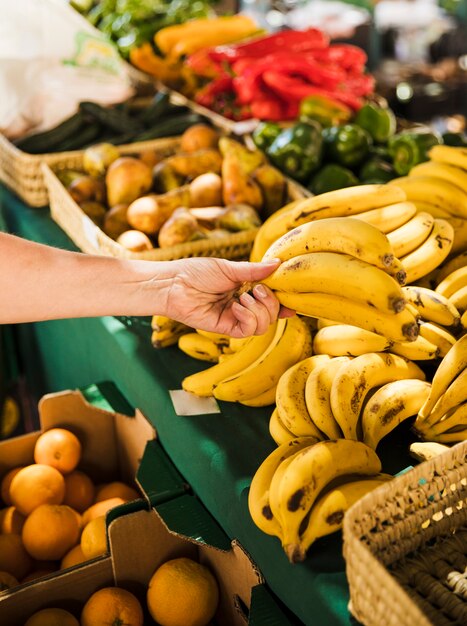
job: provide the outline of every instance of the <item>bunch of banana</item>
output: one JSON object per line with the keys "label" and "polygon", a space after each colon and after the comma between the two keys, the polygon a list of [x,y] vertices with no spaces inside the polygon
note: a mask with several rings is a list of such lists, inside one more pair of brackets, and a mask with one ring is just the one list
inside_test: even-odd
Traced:
{"label": "bunch of banana", "polygon": [[311,336],[309,327],[296,315],[294,318],[280,319],[269,327],[266,333],[260,336],[254,336],[240,342],[230,340],[229,347],[232,352],[214,366],[185,378],[182,383],[183,389],[199,396],[214,396],[218,399],[242,403],[248,406],[265,406],[274,402],[277,385],[282,374],[291,366],[307,357],[311,354]]}
{"label": "bunch of banana", "polygon": [[221,356],[225,354],[225,350],[229,351],[229,336],[207,331],[197,330],[198,331],[185,334],[180,337],[178,341],[178,348],[189,356],[196,359],[216,363],[218,363]]}
{"label": "bunch of banana", "polygon": [[392,341],[414,341],[419,329],[413,314],[405,308],[406,302],[399,283],[404,281],[404,274],[385,234],[372,225],[360,220],[351,218],[327,218],[297,227],[273,243],[263,256],[264,260],[279,258],[283,261],[280,267],[263,282],[275,291],[277,297],[282,304],[306,316],[329,319],[346,324],[354,325],[380,334]]}
{"label": "bunch of banana", "polygon": [[444,263],[440,267],[436,274],[437,283],[439,284],[445,278],[450,274],[459,268],[467,266],[467,250],[460,253],[455,256],[450,258]]}
{"label": "bunch of banana", "polygon": [[[316,539],[339,529],[345,510],[360,497],[383,482],[387,477],[377,477],[381,469],[381,464],[375,452],[363,443],[341,439],[336,441],[318,441],[312,437],[291,439],[277,448],[261,464],[254,476],[250,488],[248,502],[250,513],[255,524],[266,533],[279,537],[290,562],[302,561],[309,547]],[[355,486],[347,488],[341,493],[344,483],[351,483]],[[360,484],[365,477],[372,477],[365,486]],[[341,484],[335,485],[338,478]]]}
{"label": "bunch of banana", "polygon": [[[460,314],[456,307],[452,304],[446,296],[439,292],[426,288],[413,285],[407,285],[402,288],[404,296],[408,303],[415,307],[421,319],[426,322],[432,322],[448,328],[451,327],[456,328],[460,322]],[[467,271],[466,273],[466,285],[467,283]]]}
{"label": "bunch of banana", "polygon": [[[366,218],[371,225],[374,220],[381,222],[385,221],[386,216],[377,214],[373,216],[369,215],[370,211],[403,203],[406,199],[405,193],[400,189],[394,186],[374,184],[375,185],[363,185],[332,191],[309,198],[293,202],[275,213],[263,223],[257,234],[250,258],[254,263],[262,260],[264,254],[271,244],[291,230],[308,222],[331,217],[340,217],[362,215],[367,214]],[[402,212],[407,213],[407,207],[402,207]],[[397,207],[395,213],[399,212]]]}
{"label": "bunch of banana", "polygon": [[467,309],[467,266],[462,266],[449,274],[438,284],[435,291],[439,295],[446,297],[450,302],[462,315]]}
{"label": "bunch of banana", "polygon": [[164,348],[176,344],[182,335],[193,332],[192,328],[165,316],[156,315],[152,317],[151,324],[152,331],[151,342],[154,348]]}
{"label": "bunch of banana", "polygon": [[423,440],[444,443],[450,443],[467,439],[467,335],[463,335],[452,347],[441,362],[433,378],[431,392],[419,412],[414,426],[416,431]]}

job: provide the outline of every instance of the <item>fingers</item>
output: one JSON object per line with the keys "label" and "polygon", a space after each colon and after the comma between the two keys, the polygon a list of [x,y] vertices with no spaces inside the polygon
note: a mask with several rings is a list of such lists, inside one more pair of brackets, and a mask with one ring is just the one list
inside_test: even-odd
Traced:
{"label": "fingers", "polygon": [[278,317],[281,318],[288,318],[292,317],[297,313],[293,310],[286,307],[281,305],[280,308]]}
{"label": "fingers", "polygon": [[281,261],[279,259],[275,259],[264,263],[236,262],[225,261],[226,265],[226,269],[228,272],[229,278],[235,282],[243,282],[247,281],[251,282],[260,281],[268,276],[280,265]]}
{"label": "fingers", "polygon": [[253,293],[258,302],[259,302],[265,306],[268,312],[269,316],[269,320],[268,325],[276,321],[279,314],[280,304],[278,300],[274,295],[272,291],[266,286],[261,284],[257,285],[253,288]]}
{"label": "fingers", "polygon": [[270,289],[263,285],[256,285],[253,290],[253,295],[245,292],[239,297],[239,303],[232,304],[232,312],[241,325],[241,329],[245,336],[254,334],[259,335],[264,334],[272,323],[276,321],[279,314],[280,304]]}

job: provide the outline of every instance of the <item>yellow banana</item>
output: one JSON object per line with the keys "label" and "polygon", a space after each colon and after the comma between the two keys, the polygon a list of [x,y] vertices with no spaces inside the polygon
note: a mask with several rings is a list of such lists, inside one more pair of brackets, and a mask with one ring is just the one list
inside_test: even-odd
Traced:
{"label": "yellow banana", "polygon": [[454,147],[443,145],[437,145],[430,149],[429,156],[432,161],[448,164],[458,167],[464,170],[467,170],[467,149],[460,147]]}
{"label": "yellow banana", "polygon": [[417,203],[418,201],[425,202],[445,210],[454,216],[467,217],[467,194],[457,186],[445,180],[431,176],[408,176],[395,179],[388,183],[389,187],[394,184],[405,191],[407,200]]}
{"label": "yellow banana", "polygon": [[461,288],[452,294],[449,298],[450,303],[456,307],[460,314],[464,313],[467,308],[467,285]]}
{"label": "yellow banana", "polygon": [[305,324],[295,315],[294,317],[278,321],[276,335],[264,353],[243,370],[219,382],[214,388],[213,394],[217,399],[234,402],[252,398],[262,393],[277,383],[284,372],[299,360],[302,350],[303,341],[309,331]]}
{"label": "yellow banana", "polygon": [[431,204],[428,202],[417,201],[413,204],[415,204],[418,212],[425,212],[431,215],[435,218],[439,218],[448,219],[453,217],[451,213],[445,209],[435,205]]}
{"label": "yellow banana", "polygon": [[423,430],[425,425],[427,426],[431,426],[442,419],[448,412],[467,401],[467,368],[461,372],[447,388],[445,392],[443,393],[421,425],[421,430]]}
{"label": "yellow banana", "polygon": [[429,273],[441,264],[448,255],[451,249],[454,235],[454,231],[452,227],[446,220],[435,218],[432,230],[427,239],[415,250],[400,259],[406,274],[406,282],[410,284]]}
{"label": "yellow banana", "polygon": [[463,329],[467,329],[467,311],[466,311],[462,314],[461,319],[461,325]]}
{"label": "yellow banana", "polygon": [[231,337],[229,343],[229,347],[233,353],[240,351],[249,341],[252,337],[237,338]]}
{"label": "yellow banana", "polygon": [[288,226],[289,230],[308,222],[325,218],[352,216],[373,209],[405,201],[407,197],[403,190],[393,185],[377,184],[368,184],[340,189],[302,200],[290,213]]}
{"label": "yellow banana", "polygon": [[302,201],[300,199],[289,204],[275,212],[263,223],[256,234],[250,257],[250,262],[259,262],[270,245],[288,231],[287,223],[290,221],[288,216],[292,209]]}
{"label": "yellow banana", "polygon": [[269,432],[272,438],[278,446],[289,441],[296,438],[294,434],[287,429],[281,420],[278,412],[277,407],[273,410],[269,422]]}
{"label": "yellow banana", "polygon": [[276,389],[276,385],[275,385],[259,395],[247,400],[242,400],[240,403],[246,406],[251,407],[263,407],[271,405],[275,403]]}
{"label": "yellow banana", "polygon": [[153,347],[157,349],[168,347],[176,344],[181,336],[189,332],[192,332],[192,329],[182,324],[177,328],[165,328],[161,330],[153,330],[151,336],[151,342]]}
{"label": "yellow banana", "polygon": [[387,234],[387,236],[396,257],[400,258],[408,254],[419,247],[428,237],[432,230],[434,222],[434,217],[428,213],[424,212],[419,212],[402,226],[395,230]]}
{"label": "yellow banana", "polygon": [[349,255],[332,252],[316,252],[300,255],[283,262],[263,283],[272,289],[292,293],[311,293],[315,292],[339,295],[351,299],[369,303],[382,311],[393,312],[399,312],[404,308],[405,302],[400,285],[382,269]]}
{"label": "yellow banana", "polygon": [[151,322],[151,326],[152,330],[156,331],[169,330],[177,330],[181,327],[184,327],[188,332],[193,332],[193,329],[186,325],[182,323],[162,315],[156,315],[152,317]]}
{"label": "yellow banana", "polygon": [[467,266],[467,251],[464,251],[446,261],[439,269],[437,276],[438,284],[444,280],[448,275],[461,268]]}
{"label": "yellow banana", "polygon": [[230,340],[231,339],[228,335],[197,329],[196,330],[197,333],[209,339],[218,346],[223,349],[225,347],[229,346]]}
{"label": "yellow banana", "polygon": [[420,334],[414,342],[393,342],[392,346],[389,350],[393,353],[411,360],[417,361],[424,360],[430,360],[435,359],[442,355],[439,347],[421,335]]}
{"label": "yellow banana", "polygon": [[431,383],[416,379],[405,379],[387,383],[375,391],[363,409],[361,417],[364,443],[375,450],[379,442],[403,421],[408,418],[417,415],[421,407],[429,395],[431,387]]}
{"label": "yellow banana", "polygon": [[394,254],[386,235],[373,226],[357,219],[336,217],[305,224],[292,230],[272,244],[263,257],[263,261],[279,258],[282,262],[307,253],[327,252],[342,253],[359,259],[387,271],[394,259]]}
{"label": "yellow banana", "polygon": [[[320,318],[316,320],[316,330],[318,331],[324,328],[337,325],[341,325],[339,323],[334,321],[323,318]],[[310,318],[308,319],[312,319],[314,318]]]}
{"label": "yellow banana", "polygon": [[467,286],[467,266],[462,266],[451,273],[444,278],[437,286],[435,292],[449,299],[454,293],[463,287]]}
{"label": "yellow banana", "polygon": [[433,322],[421,322],[419,330],[421,338],[422,337],[431,343],[438,347],[440,357],[444,357],[456,342],[456,338],[451,333],[441,326],[438,325]]}
{"label": "yellow banana", "polygon": [[448,446],[433,442],[414,442],[409,446],[410,455],[419,461],[428,461],[442,453],[447,451],[449,448]]}
{"label": "yellow banana", "polygon": [[310,374],[318,367],[329,360],[329,357],[322,355],[316,355],[301,361],[289,368],[280,378],[277,386],[276,397],[276,404],[279,417],[284,426],[296,436],[304,436],[313,435],[319,439],[323,439],[323,435],[315,425],[308,412],[305,400],[305,384]]}
{"label": "yellow banana", "polygon": [[434,161],[429,161],[417,165],[411,169],[409,176],[430,176],[443,179],[457,186],[465,192],[467,189],[467,172],[459,167],[446,163],[442,163]]}
{"label": "yellow banana", "polygon": [[337,322],[357,326],[381,335],[392,341],[415,340],[418,335],[418,326],[413,315],[406,309],[398,313],[388,313],[375,308],[369,304],[332,294],[314,293],[296,294],[277,291],[275,294],[281,303],[303,315],[320,318],[333,319]]}
{"label": "yellow banana", "polygon": [[269,501],[269,492],[271,481],[275,472],[282,462],[290,456],[303,449],[311,446],[317,442],[313,437],[307,437],[305,438],[296,438],[281,445],[270,453],[255,472],[249,489],[248,500],[248,505],[251,516],[254,522],[261,530],[267,534],[274,535],[281,537],[282,533],[279,523],[274,517],[270,508]]}
{"label": "yellow banana", "polygon": [[467,366],[467,335],[463,335],[454,345],[442,360],[435,373],[432,380],[432,387],[431,392],[427,400],[419,412],[419,417],[422,419],[428,417],[436,403],[445,392],[449,386],[453,381]]}
{"label": "yellow banana", "polygon": [[455,326],[459,324],[460,320],[460,316],[459,312],[453,304],[445,297],[433,290],[413,285],[410,285],[402,287],[403,295],[407,301],[415,307],[423,320],[433,322],[445,326]]}
{"label": "yellow banana", "polygon": [[355,219],[363,221],[377,228],[382,232],[386,234],[400,227],[407,222],[416,214],[417,210],[415,204],[408,202],[401,202],[366,211],[355,215]]}
{"label": "yellow banana", "polygon": [[330,439],[338,439],[343,437],[342,432],[332,413],[330,402],[330,394],[333,381],[338,371],[342,365],[351,359],[348,357],[343,356],[331,359],[323,364],[310,374],[306,382],[305,393],[306,406],[311,417],[316,426]]}
{"label": "yellow banana", "polygon": [[383,336],[358,327],[345,324],[334,324],[321,328],[315,335],[313,341],[313,348],[314,354],[326,354],[330,356],[358,356],[370,352],[382,352],[390,349],[392,342],[388,340]]}
{"label": "yellow banana", "polygon": [[341,529],[345,513],[355,503],[368,493],[386,483],[388,478],[371,477],[357,481],[347,482],[329,490],[319,497],[313,506],[305,528],[300,535],[300,542],[296,557],[296,561],[303,561],[307,551],[317,539],[335,532]]}
{"label": "yellow banana", "polygon": [[[432,426],[421,433],[418,431],[420,436],[425,440],[431,442],[435,442],[445,444],[451,444],[467,440],[467,427],[463,427],[461,422],[459,426],[448,431],[438,433],[434,432]],[[465,421],[465,417],[459,422]],[[459,412],[462,407],[459,407]],[[417,422],[415,424],[416,427]]]}
{"label": "yellow banana", "polygon": [[467,429],[467,402],[458,406],[454,407],[441,419],[432,424],[429,431],[430,435],[435,434],[435,435]]}
{"label": "yellow banana", "polygon": [[[323,441],[305,449],[297,454],[285,470],[279,483],[277,496],[274,500],[276,507],[273,508],[273,499],[270,503],[272,510],[277,519],[281,519],[282,529],[282,544],[289,559],[292,563],[302,557],[300,546],[300,532],[304,521],[320,493],[332,480],[349,474],[366,475],[374,475],[381,471],[381,462],[373,450],[361,442],[340,439],[335,441]],[[273,511],[277,508],[277,515]]]}
{"label": "yellow banana", "polygon": [[393,381],[410,378],[425,379],[425,374],[415,363],[403,357],[390,353],[369,353],[355,358],[339,370],[332,383],[330,399],[333,415],[341,428],[345,438],[354,440],[358,439],[359,420],[363,403],[369,390]]}
{"label": "yellow banana", "polygon": [[445,219],[450,223],[454,230],[454,235],[453,244],[449,255],[455,255],[466,250],[467,246],[467,219],[459,217],[453,217],[452,216]]}
{"label": "yellow banana", "polygon": [[270,326],[266,333],[260,336],[254,336],[249,338],[242,348],[237,351],[224,361],[205,370],[186,377],[182,382],[183,389],[196,395],[205,397],[213,395],[214,386],[222,380],[243,370],[264,353],[273,340],[279,321]]}
{"label": "yellow banana", "polygon": [[189,356],[196,359],[216,363],[218,362],[221,351],[217,344],[210,339],[195,332],[181,335],[178,341],[178,345],[179,349]]}

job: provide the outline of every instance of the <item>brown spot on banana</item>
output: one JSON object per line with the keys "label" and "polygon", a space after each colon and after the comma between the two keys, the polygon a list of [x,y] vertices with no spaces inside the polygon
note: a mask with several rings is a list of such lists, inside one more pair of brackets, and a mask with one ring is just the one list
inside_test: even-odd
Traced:
{"label": "brown spot on banana", "polygon": [[262,508],[262,515],[269,521],[273,519],[273,514],[269,505],[267,505]]}
{"label": "brown spot on banana", "polygon": [[301,488],[294,493],[290,497],[287,502],[287,509],[292,512],[296,511],[302,507],[302,502],[306,494],[305,488]]}
{"label": "brown spot on banana", "polygon": [[331,526],[335,526],[336,525],[341,524],[344,518],[344,513],[346,513],[342,510],[338,510],[329,515],[325,520],[326,523]]}
{"label": "brown spot on banana", "polygon": [[382,414],[380,418],[381,425],[385,425],[388,423],[399,413],[404,409],[404,403],[402,400],[398,400],[395,405],[386,411],[386,413]]}

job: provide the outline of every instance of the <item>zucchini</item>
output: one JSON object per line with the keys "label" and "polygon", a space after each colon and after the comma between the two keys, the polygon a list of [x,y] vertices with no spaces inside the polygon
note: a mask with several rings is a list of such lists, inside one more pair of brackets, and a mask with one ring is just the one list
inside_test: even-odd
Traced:
{"label": "zucchini", "polygon": [[204,118],[198,114],[191,112],[173,117],[165,118],[144,132],[135,136],[133,139],[134,142],[179,135],[192,125],[202,122]]}
{"label": "zucchini", "polygon": [[56,152],[63,152],[81,149],[91,144],[94,144],[98,138],[102,133],[102,126],[97,122],[90,122],[80,132],[64,141],[61,142],[55,149]]}
{"label": "zucchini", "polygon": [[138,120],[131,117],[124,111],[114,108],[105,108],[96,103],[95,102],[80,102],[79,108],[81,112],[91,116],[94,120],[99,122],[104,126],[118,133],[136,132],[134,133],[142,132],[144,128],[143,124]]}
{"label": "zucchini", "polygon": [[80,111],[65,120],[55,127],[46,131],[27,136],[16,141],[15,144],[19,149],[31,154],[41,154],[59,151],[57,147],[60,143],[73,138],[80,134],[83,129],[86,125],[85,117]]}
{"label": "zucchini", "polygon": [[167,113],[173,105],[171,105],[169,95],[164,92],[158,92],[153,98],[151,102],[143,111],[138,118],[144,126],[149,128],[159,120],[161,116]]}

